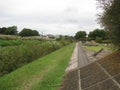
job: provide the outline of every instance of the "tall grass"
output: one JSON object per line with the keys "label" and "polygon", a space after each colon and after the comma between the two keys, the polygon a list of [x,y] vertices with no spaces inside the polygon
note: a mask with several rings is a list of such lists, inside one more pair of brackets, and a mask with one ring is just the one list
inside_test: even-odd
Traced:
{"label": "tall grass", "polygon": [[[17,46],[9,46],[1,48],[0,49],[0,76],[4,76],[3,75],[8,73],[26,64],[27,63],[28,63],[34,60],[47,54],[60,48],[63,46],[63,42],[62,45],[60,42],[52,41],[46,41],[48,42],[36,43],[32,43],[28,42],[30,43],[27,42],[26,44],[22,44]],[[65,45],[65,41],[64,44],[65,46],[67,43]]]}
{"label": "tall grass", "polygon": [[3,46],[1,47],[6,46],[13,46],[22,44],[24,42],[21,40],[0,40],[0,46]]}
{"label": "tall grass", "polygon": [[41,40],[41,37],[39,36],[33,36],[27,37],[23,37],[16,35],[4,35],[0,34],[0,39],[3,40],[16,40],[20,39],[25,40]]}

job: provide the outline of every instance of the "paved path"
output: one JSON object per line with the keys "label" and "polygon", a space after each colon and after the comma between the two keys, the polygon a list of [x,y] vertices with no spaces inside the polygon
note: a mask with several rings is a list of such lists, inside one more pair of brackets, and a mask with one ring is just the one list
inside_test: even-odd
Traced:
{"label": "paved path", "polygon": [[90,62],[88,58],[84,49],[80,43],[77,43],[78,51],[78,68],[80,68],[84,66],[85,66],[90,63]]}
{"label": "paved path", "polygon": [[[113,68],[113,71],[112,72],[116,70],[116,67],[115,69],[113,65],[113,67],[111,70],[111,65],[116,64],[116,62],[112,61],[114,63],[112,64],[108,62],[106,64],[104,60],[100,62],[99,60],[96,61],[95,59],[94,61],[90,60],[90,59],[86,53],[86,51],[82,46],[80,43],[77,43],[71,60],[69,64],[69,68],[66,69],[66,71],[67,73],[62,85],[61,89],[59,90],[120,90],[120,82],[117,80],[120,79],[120,72],[117,72],[118,70],[115,72],[117,74],[113,75],[111,74],[113,73],[108,72],[108,68],[110,72]],[[118,63],[117,65],[118,69],[119,69]]]}
{"label": "paved path", "polygon": [[78,83],[79,89],[77,90],[82,90],[81,85],[81,79],[80,72],[80,68],[85,66],[89,64],[90,62],[88,58],[84,49],[80,43],[77,43],[78,53]]}
{"label": "paved path", "polygon": [[[113,78],[118,75],[118,78],[119,76],[120,78],[119,73],[118,71],[117,74],[113,76],[113,75],[108,72],[108,65],[106,65],[110,62],[107,62],[103,67],[103,63],[105,63],[105,61],[104,61],[101,63],[98,61],[91,63],[84,49],[80,43],[78,43],[78,75],[79,79],[78,77],[79,90],[120,90],[120,84],[117,79]],[[113,70],[109,68],[110,71]],[[110,67],[114,68],[113,66]],[[115,64],[114,62],[113,64]]]}
{"label": "paved path", "polygon": [[66,73],[67,73],[62,85],[63,86],[59,89],[62,90],[81,90],[81,86],[80,75],[80,68],[88,64],[89,64],[90,61],[89,60],[84,49],[80,43],[77,43],[76,46],[76,48],[75,48],[72,56],[67,69],[66,68]]}

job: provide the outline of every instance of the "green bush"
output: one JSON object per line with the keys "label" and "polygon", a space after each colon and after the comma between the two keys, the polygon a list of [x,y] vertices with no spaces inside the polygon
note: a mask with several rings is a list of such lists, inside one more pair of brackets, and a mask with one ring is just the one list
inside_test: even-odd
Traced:
{"label": "green bush", "polygon": [[102,43],[102,38],[98,38],[98,37],[94,40],[98,43]]}

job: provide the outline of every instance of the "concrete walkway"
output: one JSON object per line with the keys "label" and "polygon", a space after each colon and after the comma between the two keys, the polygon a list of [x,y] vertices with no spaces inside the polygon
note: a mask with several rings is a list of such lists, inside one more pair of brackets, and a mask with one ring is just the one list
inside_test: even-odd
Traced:
{"label": "concrete walkway", "polygon": [[82,47],[80,43],[77,43],[73,53],[70,61],[68,66],[66,70],[66,76],[64,80],[63,79],[62,88],[61,86],[60,90],[81,90],[81,86],[80,75],[80,68],[88,64],[89,64],[89,60],[84,49]]}
{"label": "concrete walkway", "polygon": [[78,67],[78,45],[77,43],[73,52],[72,56],[67,68],[66,68],[65,72],[68,73],[72,71],[77,69]]}
{"label": "concrete walkway", "polygon": [[78,72],[78,43],[77,43],[72,55],[71,59],[68,65],[68,66],[65,71],[66,73],[66,74],[63,81],[61,86],[59,90],[79,90],[78,79],[79,81]]}
{"label": "concrete walkway", "polygon": [[90,62],[87,56],[85,51],[80,43],[77,43],[78,53],[78,68],[79,68],[83,67],[89,64]]}

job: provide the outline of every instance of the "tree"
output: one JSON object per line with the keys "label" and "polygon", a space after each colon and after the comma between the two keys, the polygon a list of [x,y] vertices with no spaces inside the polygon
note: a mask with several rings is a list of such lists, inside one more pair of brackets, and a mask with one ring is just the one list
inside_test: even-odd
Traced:
{"label": "tree", "polygon": [[17,33],[17,26],[13,26],[9,27],[4,27],[0,28],[0,34],[12,35],[16,35]]}
{"label": "tree", "polygon": [[25,28],[18,34],[23,37],[28,36],[39,36],[39,35],[38,31]]}
{"label": "tree", "polygon": [[116,46],[120,47],[120,0],[97,0],[99,3],[100,9],[101,7],[103,11],[104,12],[99,15],[99,20],[102,26],[106,28],[106,30],[109,30],[110,31],[110,35],[111,39]]}
{"label": "tree", "polygon": [[2,27],[1,29],[0,27],[0,34],[5,34],[5,33],[7,29],[6,27]]}
{"label": "tree", "polygon": [[33,30],[32,32],[33,36],[39,36],[39,32],[37,30]]}
{"label": "tree", "polygon": [[86,38],[86,34],[87,35],[85,31],[78,31],[75,35],[75,37],[77,40],[81,40],[82,38],[82,40]]}
{"label": "tree", "polygon": [[17,26],[11,26],[13,27],[8,27],[6,31],[5,32],[6,35],[16,35],[17,33]]}
{"label": "tree", "polygon": [[89,33],[88,37],[93,40],[97,40],[95,39],[100,38],[103,40],[105,40],[107,37],[107,32],[105,30],[99,29],[95,29],[95,30]]}

